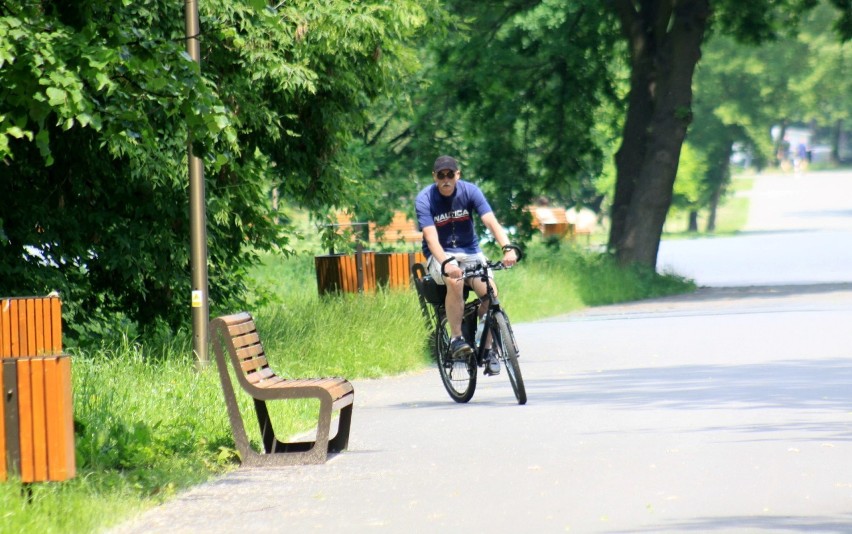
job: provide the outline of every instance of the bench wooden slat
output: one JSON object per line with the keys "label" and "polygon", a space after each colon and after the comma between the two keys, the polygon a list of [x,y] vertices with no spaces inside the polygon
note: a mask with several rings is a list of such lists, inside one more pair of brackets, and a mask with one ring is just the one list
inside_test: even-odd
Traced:
{"label": "bench wooden slat", "polygon": [[240,366],[243,371],[247,373],[251,372],[263,367],[268,367],[268,363],[264,356],[249,359],[241,360]]}
{"label": "bench wooden slat", "polygon": [[255,330],[249,331],[249,333],[234,337],[234,345],[239,348],[240,347],[244,347],[252,345],[259,344],[260,340],[259,336]]}
{"label": "bench wooden slat", "polygon": [[247,346],[236,349],[236,355],[240,361],[257,357],[264,354],[263,348],[261,344],[254,344],[256,345]]}
{"label": "bench wooden slat", "polygon": [[322,388],[328,391],[334,401],[335,401],[354,391],[352,384],[345,379],[341,378],[307,379],[286,379],[274,374],[267,379],[255,382],[258,387],[265,388]]}
{"label": "bench wooden slat", "polygon": [[231,336],[236,336],[244,334],[251,331],[255,329],[254,322],[244,320],[241,318],[230,323],[228,328]]}
{"label": "bench wooden slat", "polygon": [[255,384],[263,380],[272,378],[275,374],[269,367],[265,367],[254,371],[250,373],[246,373],[245,376],[249,383]]}
{"label": "bench wooden slat", "polygon": [[279,384],[286,383],[287,379],[274,374],[268,378],[258,382],[254,384],[256,387],[266,389],[271,388],[278,387]]}

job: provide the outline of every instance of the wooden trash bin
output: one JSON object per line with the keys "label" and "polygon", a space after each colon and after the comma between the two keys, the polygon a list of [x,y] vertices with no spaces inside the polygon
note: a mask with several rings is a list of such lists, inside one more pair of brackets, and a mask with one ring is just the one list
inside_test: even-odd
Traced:
{"label": "wooden trash bin", "polygon": [[338,292],[371,292],[376,290],[375,253],[371,251],[364,251],[353,255],[334,254],[315,256],[315,265],[318,291],[320,295]]}
{"label": "wooden trash bin", "polygon": [[38,356],[58,354],[62,352],[61,327],[61,305],[59,297],[22,297],[18,298],[0,298],[0,358],[27,356]]}
{"label": "wooden trash bin", "polygon": [[0,480],[6,480],[10,474],[18,476],[22,482],[62,481],[74,477],[76,472],[74,447],[71,360],[67,354],[62,354],[61,325],[61,305],[58,297],[0,298],[0,373],[2,377],[3,395],[0,404]]}
{"label": "wooden trash bin", "polygon": [[416,263],[421,263],[425,264],[425,257],[421,250],[417,252],[406,252],[376,253],[375,258],[376,268],[376,284],[395,289],[400,288],[404,289],[411,287],[411,266]]}

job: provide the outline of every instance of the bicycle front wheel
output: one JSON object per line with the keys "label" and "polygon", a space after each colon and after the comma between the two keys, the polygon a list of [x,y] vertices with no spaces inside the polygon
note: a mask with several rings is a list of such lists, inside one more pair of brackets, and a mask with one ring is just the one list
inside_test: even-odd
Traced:
{"label": "bicycle front wheel", "polygon": [[516,398],[518,403],[522,405],[526,403],[527,399],[524,383],[517,357],[517,347],[508,318],[503,311],[497,311],[494,316],[494,321],[492,329],[492,334],[493,338],[492,349],[496,351],[506,370]]}
{"label": "bicycle front wheel", "polygon": [[472,397],[476,388],[477,378],[477,367],[474,353],[461,360],[454,360],[449,352],[450,336],[450,329],[445,315],[441,320],[435,332],[434,346],[438,367],[444,387],[453,400],[460,403],[467,403]]}

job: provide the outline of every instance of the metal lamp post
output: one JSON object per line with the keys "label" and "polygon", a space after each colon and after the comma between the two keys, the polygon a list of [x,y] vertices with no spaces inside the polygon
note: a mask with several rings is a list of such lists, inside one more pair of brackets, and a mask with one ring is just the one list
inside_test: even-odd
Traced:
{"label": "metal lamp post", "polygon": [[[208,322],[209,318],[208,291],[206,212],[204,173],[202,161],[193,155],[192,144],[192,132],[188,132],[187,152],[190,189],[190,229],[192,304],[193,351],[200,367],[206,366],[208,360]],[[200,64],[199,25],[198,6],[196,0],[185,0],[185,21],[187,54],[196,62]]]}

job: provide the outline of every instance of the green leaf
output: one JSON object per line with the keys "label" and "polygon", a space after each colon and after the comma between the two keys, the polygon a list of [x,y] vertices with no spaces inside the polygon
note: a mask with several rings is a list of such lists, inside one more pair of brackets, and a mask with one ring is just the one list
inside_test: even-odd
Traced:
{"label": "green leaf", "polygon": [[54,87],[48,87],[46,90],[49,105],[56,107],[64,105],[66,102],[67,94],[64,90]]}
{"label": "green leaf", "polygon": [[92,124],[92,117],[90,114],[86,113],[81,113],[76,116],[77,121],[79,122],[81,126],[87,126],[91,124]]}
{"label": "green leaf", "polygon": [[266,0],[247,0],[247,3],[254,9],[258,11],[261,11],[266,9],[267,8],[267,4]]}
{"label": "green leaf", "polygon": [[19,139],[26,137],[31,141],[33,137],[33,133],[29,131],[25,131],[20,128],[16,126],[12,126],[6,130],[6,134]]}

